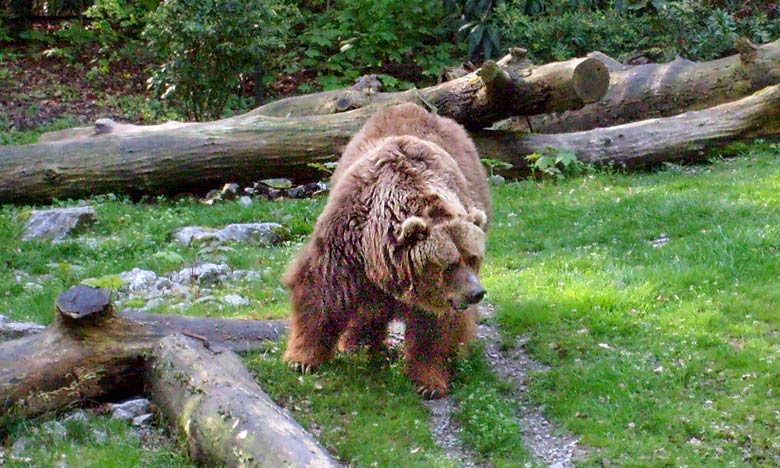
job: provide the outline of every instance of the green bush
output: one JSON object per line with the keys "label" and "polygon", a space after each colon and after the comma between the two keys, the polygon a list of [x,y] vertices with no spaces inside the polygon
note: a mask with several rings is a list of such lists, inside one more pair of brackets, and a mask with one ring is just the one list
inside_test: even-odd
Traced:
{"label": "green bush", "polygon": [[680,55],[692,60],[711,60],[734,52],[734,37],[744,36],[758,44],[777,39],[780,35],[780,17],[770,18],[765,11],[755,11],[749,15],[737,14],[741,6],[713,7],[705,0],[666,1],[662,0],[616,0],[612,3],[593,0],[549,1],[540,3],[533,13],[529,12],[530,0],[508,0],[495,9],[499,30],[505,45],[526,47],[534,61],[541,63],[584,55],[596,49],[616,58],[635,51],[650,51],[661,60],[666,61]]}
{"label": "green bush", "polygon": [[658,28],[669,40],[666,46],[670,56],[676,54],[695,60],[711,60],[734,52],[734,37],[743,36],[757,43],[762,43],[777,39],[780,34],[780,17],[770,21],[765,12],[757,12],[753,15],[737,18],[734,12],[724,8],[712,8],[700,0],[684,0],[676,2],[671,2],[661,9],[658,16]]}
{"label": "green bush", "polygon": [[292,53],[291,64],[285,71],[290,74],[306,69],[314,73],[320,85],[327,89],[351,85],[360,76],[367,73],[378,73],[386,89],[410,87],[413,81],[433,82],[440,74],[443,66],[453,64],[456,56],[460,54],[458,47],[447,40],[453,28],[442,5],[428,0],[413,0],[406,2],[391,0],[335,0],[330,7],[323,10],[310,9],[304,12],[305,16],[299,37],[299,47]]}
{"label": "green bush", "polygon": [[143,34],[152,50],[159,55],[161,64],[148,81],[150,87],[190,119],[206,120],[220,117],[231,94],[237,91],[243,76],[255,73],[258,69],[274,67],[273,58],[287,43],[290,26],[298,11],[280,0],[203,0],[195,2],[184,0],[167,0],[157,8]]}
{"label": "green bush", "polygon": [[650,18],[630,13],[620,13],[615,9],[601,10],[571,9],[567,11],[556,11],[549,15],[530,15],[525,12],[525,2],[521,0],[507,2],[496,10],[503,42],[508,46],[521,46],[527,48],[532,59],[537,63],[563,60],[579,56],[598,50],[615,57],[633,50],[655,46]]}

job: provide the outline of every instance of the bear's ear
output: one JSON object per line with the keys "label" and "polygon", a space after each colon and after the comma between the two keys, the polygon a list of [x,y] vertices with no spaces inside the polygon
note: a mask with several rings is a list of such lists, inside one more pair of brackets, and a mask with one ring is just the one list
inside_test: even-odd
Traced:
{"label": "bear's ear", "polygon": [[400,233],[396,235],[398,244],[402,245],[412,243],[423,240],[428,237],[430,230],[428,223],[423,218],[416,216],[411,216],[403,222],[400,228]]}
{"label": "bear's ear", "polygon": [[481,229],[485,228],[487,224],[487,217],[486,213],[482,210],[477,208],[470,208],[467,217],[467,219]]}

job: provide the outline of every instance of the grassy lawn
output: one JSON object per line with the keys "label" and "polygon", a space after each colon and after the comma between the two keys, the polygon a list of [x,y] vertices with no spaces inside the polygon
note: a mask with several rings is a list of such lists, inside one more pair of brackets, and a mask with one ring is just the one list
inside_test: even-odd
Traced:
{"label": "grassy lawn", "polygon": [[[529,336],[529,352],[551,369],[535,375],[530,394],[550,417],[578,436],[591,453],[581,466],[649,467],[780,466],[780,314],[775,309],[780,293],[780,147],[765,144],[743,149],[740,158],[692,168],[671,167],[653,174],[627,175],[599,172],[557,181],[524,181],[494,188],[495,220],[490,234],[484,281],[508,343],[520,334]],[[139,204],[108,196],[90,200],[100,219],[90,231],[58,244],[19,241],[30,207],[0,207],[0,313],[15,319],[50,323],[55,296],[83,279],[120,273],[138,267],[164,274],[197,261],[218,261],[238,268],[264,271],[261,280],[219,286],[222,293],[235,292],[251,299],[253,304],[217,310],[207,302],[178,313],[276,319],[287,314],[288,302],[279,278],[324,205],[324,199],[257,202],[246,208],[232,202],[209,207],[192,201],[157,200]],[[363,356],[340,357],[312,376],[298,376],[279,361],[281,350],[275,345],[246,358],[261,385],[344,461],[356,467],[455,467],[434,443],[427,422],[427,411],[403,376],[401,363],[375,363]],[[454,390],[467,444],[495,466],[523,466],[531,460],[522,445],[507,387],[490,372],[477,349],[464,361]],[[83,460],[142,460],[117,466],[191,466],[184,458],[167,454],[178,447],[161,447],[150,456],[126,427],[101,429],[110,436],[97,442],[87,437],[56,440],[45,431],[46,420],[12,426],[4,445],[7,453],[18,438],[32,439],[24,466],[113,466],[110,461],[88,463]],[[276,248],[237,244],[225,249],[196,249],[171,242],[171,232],[184,225],[220,226],[249,221],[279,221],[291,231],[293,241]],[[89,422],[96,427],[110,423],[93,417]],[[118,449],[111,440],[126,440]]]}

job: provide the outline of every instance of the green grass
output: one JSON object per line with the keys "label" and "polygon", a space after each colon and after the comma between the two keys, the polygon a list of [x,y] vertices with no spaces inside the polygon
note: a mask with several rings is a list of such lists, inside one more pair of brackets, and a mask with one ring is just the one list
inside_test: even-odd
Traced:
{"label": "green grass", "polygon": [[[780,147],[766,144],[740,147],[741,158],[688,169],[672,166],[658,173],[625,175],[597,172],[560,181],[523,181],[493,188],[495,213],[483,278],[507,342],[527,334],[530,354],[550,368],[533,376],[529,395],[554,420],[579,437],[590,453],[580,466],[663,467],[767,467],[780,465],[780,315],[777,310],[780,294]],[[265,270],[261,280],[221,286],[216,295],[237,292],[252,300],[252,305],[218,309],[210,302],[185,310],[186,314],[263,318],[285,317],[290,306],[279,278],[307,234],[324,204],[324,199],[259,202],[247,208],[231,202],[210,207],[191,201],[151,200],[141,204],[108,195],[91,200],[100,221],[87,232],[59,244],[19,241],[31,207],[1,207],[0,224],[0,312],[18,320],[50,321],[56,294],[86,278],[107,276],[140,267],[167,274],[198,260],[228,262],[233,268]],[[246,358],[261,385],[344,461],[356,467],[454,467],[434,443],[427,424],[427,410],[402,374],[402,362],[372,362],[363,355],[339,357],[312,376],[298,376],[281,363],[279,346]],[[462,363],[453,389],[467,446],[497,467],[524,466],[532,461],[522,446],[510,390],[490,372],[477,346]],[[218,226],[248,221],[278,221],[289,228],[293,240],[276,248],[237,244],[223,250],[189,248],[170,241],[172,232],[184,225]],[[122,460],[147,460],[131,434],[117,431],[120,449],[89,442],[65,456],[82,456],[95,466],[112,466]],[[47,466],[52,453],[67,453],[66,447],[42,434],[42,422],[19,425],[5,443],[6,452],[24,429],[40,448],[31,466]],[[174,456],[158,466],[189,466]],[[651,246],[663,232],[670,239],[662,247]],[[41,289],[24,288],[28,280],[42,284]],[[20,271],[32,276],[17,282]],[[83,466],[76,458],[69,466]]]}
{"label": "green grass", "polygon": [[[780,401],[777,394],[780,381],[780,316],[777,312],[780,270],[780,148],[763,146],[739,160],[718,162],[690,173],[678,170],[646,175],[592,175],[555,184],[527,182],[511,184],[496,191],[496,223],[491,234],[485,284],[500,309],[499,319],[506,334],[530,334],[532,355],[552,368],[535,377],[531,396],[593,449],[584,466],[602,466],[606,461],[616,466],[777,466],[780,462]],[[650,242],[664,232],[670,241],[657,249]]]}
{"label": "green grass", "polygon": [[11,429],[11,437],[17,444],[8,448],[6,452],[3,466],[10,468],[49,468],[66,467],[93,468],[194,468],[185,456],[174,446],[144,447],[139,436],[132,432],[126,422],[114,420],[104,417],[89,417],[83,421],[69,421],[59,422],[55,420],[40,421],[34,424],[28,423],[19,424]]}

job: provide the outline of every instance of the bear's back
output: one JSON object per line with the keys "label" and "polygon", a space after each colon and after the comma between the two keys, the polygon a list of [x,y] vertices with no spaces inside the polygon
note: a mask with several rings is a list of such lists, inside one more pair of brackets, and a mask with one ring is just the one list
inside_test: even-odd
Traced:
{"label": "bear's back", "polygon": [[386,138],[396,136],[413,136],[440,146],[455,160],[468,183],[472,198],[483,211],[490,213],[490,199],[486,173],[481,163],[475,146],[463,127],[453,120],[430,113],[414,103],[406,103],[381,110],[369,119],[350,142],[343,153],[331,180],[334,190],[349,168],[367,155]]}

